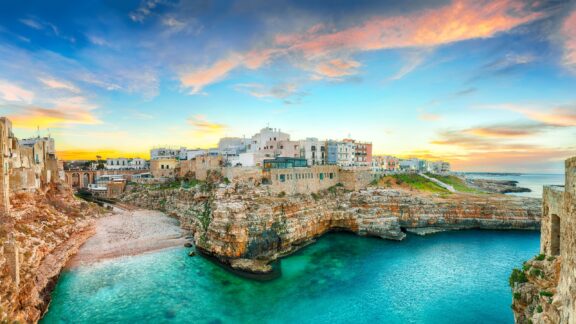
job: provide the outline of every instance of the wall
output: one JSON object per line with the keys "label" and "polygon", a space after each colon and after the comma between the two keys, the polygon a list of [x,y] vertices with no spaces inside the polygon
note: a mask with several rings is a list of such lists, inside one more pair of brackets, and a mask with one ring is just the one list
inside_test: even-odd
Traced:
{"label": "wall", "polygon": [[350,169],[344,169],[340,170],[340,181],[346,189],[355,191],[366,188],[374,179],[373,175],[368,168],[354,168]]}
{"label": "wall", "polygon": [[331,165],[319,165],[310,167],[300,168],[271,169],[263,175],[269,180],[270,184],[268,187],[273,193],[278,193],[283,192],[290,195],[299,193],[306,194],[315,193],[335,185],[340,182],[338,167]]}
{"label": "wall", "polygon": [[175,159],[157,159],[150,161],[150,171],[155,178],[175,178],[178,174],[176,168],[179,164],[179,161]]}
{"label": "wall", "polygon": [[541,229],[541,253],[545,254],[549,256],[555,254],[553,241],[558,232],[554,228],[553,219],[552,215],[557,215],[560,219],[559,225],[560,255],[561,264],[559,280],[552,303],[559,316],[559,321],[563,323],[576,323],[576,210],[576,156],[565,161],[565,186],[562,191],[560,187],[548,186],[544,188],[543,199],[543,215]]}

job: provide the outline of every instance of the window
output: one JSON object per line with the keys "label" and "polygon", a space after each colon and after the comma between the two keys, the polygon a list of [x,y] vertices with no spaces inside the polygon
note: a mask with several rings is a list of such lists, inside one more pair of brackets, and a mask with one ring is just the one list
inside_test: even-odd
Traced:
{"label": "window", "polygon": [[281,174],[279,180],[280,178],[280,182],[285,182],[286,178],[287,177],[283,174]]}
{"label": "window", "polygon": [[323,180],[324,178],[324,173],[320,173],[319,176],[320,180]]}
{"label": "window", "polygon": [[161,169],[164,169],[164,165],[161,165]]}

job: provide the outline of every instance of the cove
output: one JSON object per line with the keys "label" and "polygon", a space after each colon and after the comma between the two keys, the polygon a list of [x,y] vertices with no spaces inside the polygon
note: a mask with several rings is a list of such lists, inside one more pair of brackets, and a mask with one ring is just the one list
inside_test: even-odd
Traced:
{"label": "cove", "polygon": [[282,260],[282,276],[276,280],[265,282],[254,281],[233,275],[205,258],[187,256],[187,249],[177,248],[146,254],[103,261],[63,272],[53,293],[50,308],[41,323],[98,323],[121,322],[188,323],[340,323],[344,322],[429,323],[512,323],[511,296],[508,280],[511,269],[539,252],[539,232],[509,231],[485,231],[469,230],[442,233],[423,237],[410,235],[401,243],[343,233],[329,233],[313,244]]}

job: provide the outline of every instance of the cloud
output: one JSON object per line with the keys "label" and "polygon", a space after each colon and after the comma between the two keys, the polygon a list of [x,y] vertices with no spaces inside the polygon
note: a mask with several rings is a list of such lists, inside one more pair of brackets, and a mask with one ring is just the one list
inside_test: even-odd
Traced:
{"label": "cloud", "polygon": [[138,8],[135,10],[129,13],[129,16],[132,21],[142,23],[148,16],[152,14],[154,9],[160,4],[163,2],[160,0],[142,0]]}
{"label": "cloud", "polygon": [[36,95],[32,92],[24,89],[16,85],[4,80],[0,80],[0,99],[11,102],[20,102],[31,103],[35,96]]}
{"label": "cloud", "polygon": [[194,132],[203,136],[206,135],[218,135],[222,134],[227,128],[227,126],[223,124],[215,123],[208,121],[205,116],[201,115],[195,115],[188,119],[188,124],[194,127]]}
{"label": "cloud", "polygon": [[450,4],[439,8],[424,10],[420,12],[402,16],[382,17],[372,18],[359,25],[331,33],[308,33],[297,35],[284,35],[276,38],[281,40],[281,45],[289,46],[293,50],[302,51],[308,58],[327,54],[334,51],[366,51],[395,48],[424,47],[431,47],[474,38],[487,38],[520,25],[543,17],[542,13],[530,12],[521,1],[507,0],[493,1],[486,3],[481,1],[463,0],[457,0]]}
{"label": "cloud", "polygon": [[490,109],[498,109],[511,111],[519,113],[532,120],[537,121],[545,125],[555,127],[572,127],[576,126],[576,103],[555,107],[538,107],[524,106],[512,104],[507,104],[484,107]]}
{"label": "cloud", "polygon": [[46,128],[58,128],[65,127],[69,125],[92,125],[102,123],[93,113],[93,110],[97,108],[96,106],[87,102],[85,98],[76,95],[76,97],[62,98],[53,101],[53,107],[44,107],[32,105],[17,106],[9,105],[0,105],[0,108],[8,111],[7,115],[12,121],[15,127],[34,129],[37,127]]}
{"label": "cloud", "polygon": [[335,79],[339,79],[341,77],[356,74],[357,72],[356,68],[360,67],[362,65],[360,63],[354,60],[348,59],[334,59],[318,64],[314,70],[316,74],[321,76]]}
{"label": "cloud", "polygon": [[180,79],[183,86],[191,88],[191,94],[199,94],[204,87],[225,78],[229,72],[238,66],[241,65],[242,61],[241,57],[234,55],[226,59],[218,61],[212,66],[194,70],[194,71],[181,75]]}
{"label": "cloud", "polygon": [[467,129],[463,131],[465,133],[482,137],[501,138],[519,138],[531,136],[540,133],[544,131],[549,128],[545,124],[537,123],[511,123],[509,124],[503,124],[484,126]]}
{"label": "cloud", "polygon": [[74,93],[79,93],[80,91],[77,87],[70,83],[62,81],[60,81],[50,77],[45,77],[47,78],[39,78],[40,82],[44,84],[46,86],[50,88],[57,89],[62,89],[67,90]]}
{"label": "cloud", "polygon": [[281,83],[270,87],[266,85],[257,83],[246,83],[242,84],[238,84],[234,86],[235,90],[241,92],[246,93],[254,97],[261,99],[266,99],[273,98],[282,100],[286,104],[295,104],[300,103],[303,97],[308,94],[305,92],[299,91],[298,87],[296,83]]}
{"label": "cloud", "polygon": [[40,30],[44,28],[43,24],[40,23],[31,18],[27,18],[25,19],[20,19],[20,22],[25,25],[31,28],[38,30]]}
{"label": "cloud", "polygon": [[576,72],[576,8],[566,19],[563,24],[560,33],[564,39],[564,52],[563,63],[571,69]]}
{"label": "cloud", "polygon": [[[217,61],[211,65],[195,69],[180,76],[181,84],[192,89],[191,94],[198,94],[205,86],[224,79],[233,70],[240,67],[256,69],[275,57],[286,56],[296,65],[313,73],[313,79],[336,78],[357,73],[356,68],[360,66],[359,62],[345,58],[359,52],[387,49],[410,48],[427,49],[446,44],[471,39],[492,37],[498,33],[507,31],[518,26],[545,17],[543,13],[531,11],[522,0],[500,0],[488,2],[468,0],[456,0],[450,4],[437,8],[428,9],[403,15],[370,18],[359,24],[339,30],[328,28],[323,24],[315,24],[302,33],[277,34],[272,44],[252,50],[245,54],[236,54]],[[390,79],[399,79],[414,70],[424,59],[424,55],[420,54],[411,58],[406,66]]]}
{"label": "cloud", "polygon": [[426,121],[437,121],[441,119],[442,118],[440,115],[436,114],[427,113],[423,112],[417,117],[421,120]]}
{"label": "cloud", "polygon": [[423,50],[419,51],[413,52],[406,56],[406,62],[404,66],[396,73],[392,76],[388,78],[388,81],[393,81],[401,79],[413,71],[424,62],[425,58],[430,54],[431,50]]}

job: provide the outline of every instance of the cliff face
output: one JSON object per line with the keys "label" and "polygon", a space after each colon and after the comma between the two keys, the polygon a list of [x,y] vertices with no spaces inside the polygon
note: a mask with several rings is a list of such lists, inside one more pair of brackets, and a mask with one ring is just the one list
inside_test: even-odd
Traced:
{"label": "cliff face", "polygon": [[384,189],[372,189],[359,192],[348,192],[338,188],[313,195],[298,195],[287,197],[274,196],[258,188],[244,188],[237,186],[228,186],[212,190],[187,189],[153,190],[139,187],[125,194],[123,201],[146,208],[161,210],[181,219],[182,226],[193,231],[196,248],[234,267],[253,272],[266,272],[270,270],[268,263],[293,252],[330,230],[346,230],[362,235],[376,236],[387,239],[402,240],[405,235],[400,228],[451,229],[476,228],[505,229],[535,229],[539,227],[540,208],[538,199],[522,199],[514,197],[481,195],[451,195],[445,198],[407,191]]}
{"label": "cliff face", "polygon": [[[47,306],[49,295],[60,271],[70,256],[74,254],[82,243],[93,233],[92,220],[93,216],[100,213],[100,209],[93,205],[74,198],[71,190],[67,187],[55,184],[34,193],[21,193],[12,195],[10,199],[12,207],[10,217],[4,219],[0,239],[4,247],[0,254],[0,320],[11,320],[23,322],[37,322]],[[11,234],[16,243],[17,249],[19,284],[14,281],[11,259],[14,259],[9,238]]]}

